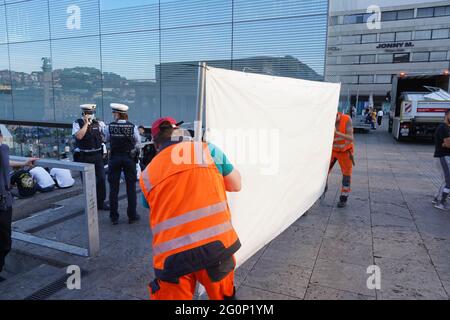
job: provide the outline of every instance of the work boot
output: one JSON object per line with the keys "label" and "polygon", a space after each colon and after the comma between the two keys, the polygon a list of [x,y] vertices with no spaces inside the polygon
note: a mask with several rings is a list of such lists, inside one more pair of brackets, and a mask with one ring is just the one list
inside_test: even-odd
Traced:
{"label": "work boot", "polygon": [[338,208],[344,208],[346,206],[348,198],[348,196],[340,196],[340,199],[337,205]]}
{"label": "work boot", "polygon": [[137,213],[134,217],[130,218],[129,219],[129,224],[132,224],[138,222],[140,219],[140,217]]}
{"label": "work boot", "polygon": [[98,205],[98,210],[105,211],[109,211],[110,209],[110,208],[107,204],[103,203],[102,205]]}

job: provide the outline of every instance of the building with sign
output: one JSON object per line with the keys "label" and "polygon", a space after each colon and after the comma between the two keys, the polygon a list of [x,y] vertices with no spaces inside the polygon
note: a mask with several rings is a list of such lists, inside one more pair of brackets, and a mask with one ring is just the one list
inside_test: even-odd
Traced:
{"label": "building with sign", "polygon": [[[391,88],[393,76],[403,73],[408,74],[441,74],[449,71],[450,59],[450,1],[422,0],[398,0],[394,1],[382,0],[330,0],[330,12],[326,70],[326,81],[342,82],[341,105],[358,105],[359,110],[368,105],[372,95],[375,106],[381,106]],[[380,13],[376,10],[375,4],[380,8]]]}

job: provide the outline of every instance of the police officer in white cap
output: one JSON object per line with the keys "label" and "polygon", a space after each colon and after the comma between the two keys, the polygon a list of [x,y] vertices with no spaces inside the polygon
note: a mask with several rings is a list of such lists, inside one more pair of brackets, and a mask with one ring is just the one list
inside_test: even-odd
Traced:
{"label": "police officer in white cap", "polygon": [[82,113],[82,118],[78,119],[73,123],[72,130],[72,134],[75,139],[74,162],[90,163],[95,165],[96,182],[97,204],[99,210],[109,210],[109,206],[105,204],[106,196],[106,190],[105,173],[103,159],[103,149],[102,145],[104,141],[104,132],[105,125],[102,121],[98,121],[95,117],[96,104],[84,104],[80,106]]}
{"label": "police officer in white cap", "polygon": [[119,220],[118,203],[118,197],[121,173],[123,172],[125,177],[128,203],[127,216],[130,224],[138,221],[140,218],[136,211],[136,205],[137,201],[136,190],[137,174],[136,167],[139,156],[135,145],[141,142],[139,131],[137,126],[128,121],[128,111],[129,107],[123,104],[112,103],[111,105],[114,121],[107,126],[104,130],[106,141],[110,143],[110,157],[108,167],[108,179],[110,186],[110,217],[113,225],[117,225]]}

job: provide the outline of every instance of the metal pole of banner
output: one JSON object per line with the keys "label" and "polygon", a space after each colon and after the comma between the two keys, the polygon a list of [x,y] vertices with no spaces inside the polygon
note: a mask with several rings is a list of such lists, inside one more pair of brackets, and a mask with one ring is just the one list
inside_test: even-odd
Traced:
{"label": "metal pole of banner", "polygon": [[197,114],[196,118],[194,132],[195,130],[195,141],[200,142],[202,141],[203,133],[203,117],[205,101],[205,94],[206,74],[206,70],[207,66],[205,62],[199,62],[198,67],[198,85],[197,108]]}

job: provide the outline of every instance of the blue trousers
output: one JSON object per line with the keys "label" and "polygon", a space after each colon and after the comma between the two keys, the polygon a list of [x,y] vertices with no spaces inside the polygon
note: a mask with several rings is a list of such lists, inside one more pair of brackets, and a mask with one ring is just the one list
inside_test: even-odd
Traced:
{"label": "blue trousers", "polygon": [[119,217],[118,208],[118,198],[121,172],[123,172],[125,177],[128,205],[127,214],[129,218],[133,218],[137,215],[136,208],[137,199],[136,192],[136,184],[137,180],[136,163],[128,154],[112,154],[109,161],[108,168],[108,181],[110,185],[110,215],[111,219],[116,219]]}

